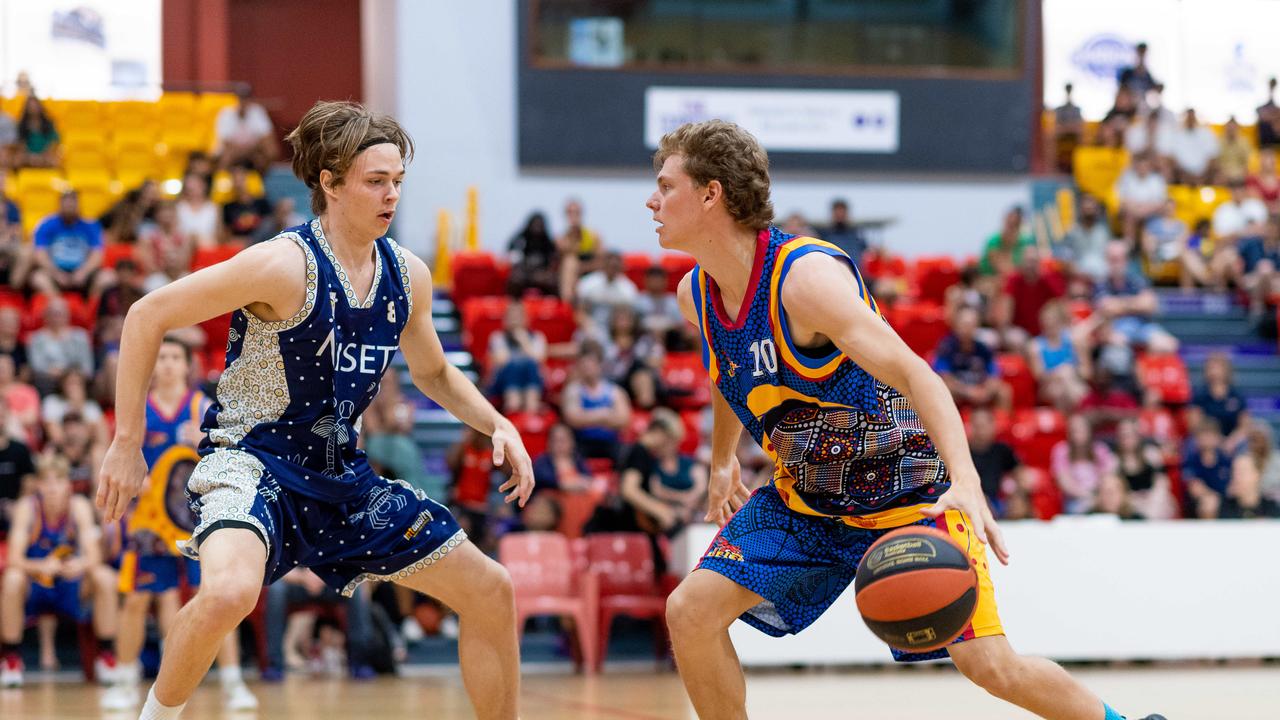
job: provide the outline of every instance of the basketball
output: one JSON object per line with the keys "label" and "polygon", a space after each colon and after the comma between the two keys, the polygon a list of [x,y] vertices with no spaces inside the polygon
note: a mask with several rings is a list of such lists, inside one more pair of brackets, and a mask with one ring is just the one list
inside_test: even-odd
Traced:
{"label": "basketball", "polygon": [[944,533],[936,529],[911,525],[891,532],[872,544],[859,564],[855,580],[856,605],[865,623],[876,636],[894,648],[912,652],[929,652],[946,646],[960,634],[970,621],[976,609],[978,590],[978,577],[966,552]]}

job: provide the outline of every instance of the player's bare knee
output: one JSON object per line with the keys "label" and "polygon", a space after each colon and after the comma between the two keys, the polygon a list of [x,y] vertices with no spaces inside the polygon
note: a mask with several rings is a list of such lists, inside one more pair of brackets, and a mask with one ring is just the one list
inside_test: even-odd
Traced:
{"label": "player's bare knee", "polygon": [[957,662],[957,666],[968,679],[995,697],[1004,698],[1010,695],[1016,683],[1016,670],[1012,663],[1001,662],[999,658],[991,655],[981,655],[967,660],[962,664]]}
{"label": "player's bare knee", "polygon": [[673,633],[684,635],[697,632],[709,626],[707,612],[707,603],[698,597],[699,592],[687,582],[681,584],[668,596],[666,604],[666,623]]}
{"label": "player's bare knee", "polygon": [[219,617],[241,619],[253,611],[258,601],[262,586],[252,577],[229,575],[203,583],[196,597],[205,609]]}
{"label": "player's bare knee", "polygon": [[122,605],[123,612],[130,614],[145,614],[149,606],[150,598],[150,593],[135,592],[125,595]]}

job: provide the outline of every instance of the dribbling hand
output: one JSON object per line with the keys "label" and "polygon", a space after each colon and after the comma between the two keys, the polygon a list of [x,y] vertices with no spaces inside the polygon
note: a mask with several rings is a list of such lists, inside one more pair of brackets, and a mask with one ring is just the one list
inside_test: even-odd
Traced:
{"label": "dribbling hand", "polygon": [[992,549],[998,560],[1006,566],[1009,562],[1009,553],[1005,544],[1002,533],[992,515],[978,483],[975,481],[961,484],[953,481],[951,488],[941,495],[935,504],[920,512],[927,517],[939,517],[948,510],[959,510],[969,518],[969,522],[977,538]]}
{"label": "dribbling hand", "polygon": [[508,422],[497,427],[492,436],[493,452],[492,459],[495,467],[500,467],[505,462],[510,462],[513,474],[499,487],[500,491],[506,493],[505,502],[518,501],[519,506],[523,508],[528,500],[534,488],[534,479],[531,461],[517,431]]}
{"label": "dribbling hand", "polygon": [[95,503],[98,508],[103,511],[105,522],[114,522],[123,516],[131,500],[138,494],[147,475],[147,466],[140,447],[123,445],[117,441],[113,441],[105,456],[99,477]]}
{"label": "dribbling hand", "polygon": [[724,527],[732,516],[750,498],[750,493],[741,480],[741,467],[735,456],[726,466],[712,468],[710,475],[708,489],[708,511],[704,518],[708,522],[714,523],[720,527]]}

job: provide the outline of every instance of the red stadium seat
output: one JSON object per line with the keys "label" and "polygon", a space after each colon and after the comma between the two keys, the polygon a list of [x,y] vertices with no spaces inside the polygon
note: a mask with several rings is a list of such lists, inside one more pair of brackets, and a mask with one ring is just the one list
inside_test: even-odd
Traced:
{"label": "red stadium seat", "polygon": [[1030,408],[1036,405],[1038,394],[1038,387],[1035,379],[1025,359],[1022,355],[1014,353],[1003,353],[996,356],[996,361],[1002,380],[1008,384],[1012,392],[1012,405],[1016,408]]}
{"label": "red stadium seat", "polygon": [[572,307],[558,298],[533,296],[524,298],[523,303],[525,307],[528,324],[531,329],[543,333],[549,344],[565,343],[571,341],[576,328],[576,321]]}
{"label": "red stadium seat", "polygon": [[1180,405],[1188,403],[1191,398],[1191,382],[1186,366],[1180,357],[1174,354],[1144,354],[1138,356],[1136,365],[1139,379],[1143,386],[1155,390],[1162,401],[1167,404]]}
{"label": "red stadium seat", "polygon": [[505,263],[501,263],[492,254],[482,251],[460,252],[452,256],[451,263],[453,274],[452,296],[455,303],[461,306],[470,298],[501,295],[505,293],[509,268]]}
{"label": "red stadium seat", "polygon": [[509,572],[515,591],[516,615],[518,632],[522,635],[525,623],[529,617],[546,615],[572,618],[575,622],[579,667],[593,673],[598,663],[596,653],[596,608],[594,600],[598,593],[593,573],[586,573],[580,587],[574,587],[574,580],[579,577],[575,570],[569,539],[558,533],[534,532],[518,532],[504,535],[499,542],[498,559]]}
{"label": "red stadium seat", "polygon": [[548,358],[544,366],[544,374],[545,398],[553,404],[558,405],[560,394],[570,375],[572,360],[565,358]]}
{"label": "red stadium seat", "polygon": [[950,331],[945,318],[945,311],[941,306],[928,303],[901,303],[893,307],[886,309],[884,313],[890,324],[909,347],[921,357],[927,357],[931,355],[942,338],[946,336]]}
{"label": "red stadium seat", "polygon": [[642,253],[624,253],[622,257],[624,269],[624,274],[639,288],[643,289],[644,285],[644,276],[648,269],[654,265],[653,260],[649,255]]}
{"label": "red stadium seat", "polygon": [[937,257],[922,257],[917,260],[915,275],[919,292],[918,297],[922,300],[937,304],[943,304],[945,300],[946,290],[960,280],[960,272],[953,258],[949,256],[939,256]]}
{"label": "red stadium seat", "polygon": [[680,253],[664,253],[660,259],[660,265],[668,272],[668,292],[676,292],[679,284],[683,277],[695,267],[696,262],[691,256]]}
{"label": "red stadium seat", "polygon": [[671,353],[666,356],[661,372],[662,380],[669,393],[669,405],[678,410],[700,409],[711,402],[709,378],[698,353]]}
{"label": "red stadium seat", "polygon": [[1024,464],[1048,471],[1050,467],[1050,459],[1052,448],[1060,441],[1066,439],[1066,417],[1060,412],[1051,408],[1025,408],[1016,411],[1005,440],[1015,449]]}
{"label": "red stadium seat", "polygon": [[666,656],[667,636],[665,621],[666,595],[656,579],[652,545],[648,536],[642,533],[600,533],[586,537],[590,572],[598,578],[599,640],[597,662],[602,665],[608,650],[608,640],[613,619],[620,615],[654,620],[655,625],[655,653],[659,660]]}
{"label": "red stadium seat", "polygon": [[544,453],[546,449],[550,428],[556,423],[557,417],[554,411],[548,409],[540,413],[514,413],[507,416],[519,432],[530,457],[536,457]]}
{"label": "red stadium seat", "polygon": [[197,249],[194,254],[192,262],[192,267],[193,271],[202,269],[219,263],[229,259],[239,252],[242,249],[236,245],[220,245],[213,248],[209,248]]}
{"label": "red stadium seat", "polygon": [[631,443],[635,442],[644,431],[647,430],[652,415],[649,411],[633,408],[629,425],[623,430],[622,437],[623,442]]}
{"label": "red stadium seat", "polygon": [[581,538],[586,524],[593,516],[601,503],[607,496],[608,482],[594,482],[591,487],[585,490],[573,491],[558,490],[544,491],[552,493],[560,507],[560,521],[556,531],[571,539]]}
{"label": "red stadium seat", "polygon": [[135,259],[135,246],[124,243],[107,243],[103,249],[103,266],[114,269],[121,259]]}
{"label": "red stadium seat", "polygon": [[509,300],[503,296],[486,296],[471,298],[461,305],[461,315],[464,345],[479,367],[485,367],[487,362],[488,344],[490,335],[502,327],[503,319]]}
{"label": "red stadium seat", "polygon": [[1034,467],[1028,467],[1027,471],[1031,480],[1030,503],[1036,518],[1043,520],[1048,520],[1063,512],[1063,496],[1061,490],[1048,471]]}

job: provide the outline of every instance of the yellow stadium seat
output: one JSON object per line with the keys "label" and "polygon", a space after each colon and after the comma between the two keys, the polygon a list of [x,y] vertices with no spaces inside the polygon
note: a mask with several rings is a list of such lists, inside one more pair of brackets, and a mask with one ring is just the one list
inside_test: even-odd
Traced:
{"label": "yellow stadium seat", "polygon": [[116,133],[145,131],[154,133],[158,128],[158,108],[157,103],[137,101],[122,101],[107,104],[112,127]]}
{"label": "yellow stadium seat", "polygon": [[0,110],[15,120],[19,119],[22,113],[26,100],[26,96],[17,96],[0,99]]}
{"label": "yellow stadium seat", "polygon": [[104,136],[100,133],[81,130],[73,130],[61,136],[61,145],[63,160],[62,164],[65,170],[95,168],[104,169],[110,166],[110,156],[107,143]]}
{"label": "yellow stadium seat", "polygon": [[1175,202],[1175,216],[1189,227],[1193,227],[1199,219],[1200,207],[1200,202],[1197,194],[1198,188],[1182,185],[1169,185],[1168,190],[1169,198]]}
{"label": "yellow stadium seat", "polygon": [[56,103],[52,102],[45,103],[53,117],[60,134],[75,131],[105,131],[107,127],[107,120],[103,111],[101,103],[94,101],[61,101]]}
{"label": "yellow stadium seat", "polygon": [[1218,206],[1230,200],[1231,194],[1230,189],[1226,187],[1221,187],[1205,186],[1207,187],[1197,188],[1197,196],[1199,204],[1198,210],[1200,218],[1211,218],[1213,213]]}
{"label": "yellow stadium seat", "polygon": [[156,111],[159,124],[164,132],[174,129],[181,129],[191,132],[197,132],[199,123],[199,117],[195,95],[191,93],[166,93],[156,102]]}
{"label": "yellow stadium seat", "polygon": [[1075,222],[1075,195],[1067,186],[1059,189],[1055,196],[1058,215],[1058,223],[1061,228],[1070,228],[1074,226]]}
{"label": "yellow stadium seat", "polygon": [[108,210],[117,199],[112,187],[112,180],[109,174],[103,170],[87,170],[74,172],[68,171],[67,180],[70,185],[78,191],[82,215],[88,218],[98,218]]}
{"label": "yellow stadium seat", "polygon": [[192,151],[205,149],[205,142],[204,133],[198,129],[190,126],[177,126],[173,127],[165,127],[161,136],[161,145],[167,158],[165,162],[166,177],[180,177],[185,170],[188,157]]}
{"label": "yellow stadium seat", "polygon": [[1128,152],[1122,149],[1086,146],[1076,148],[1073,158],[1074,176],[1077,184],[1083,191],[1101,198],[1105,197],[1110,193],[1128,163]]}
{"label": "yellow stadium seat", "polygon": [[[233,186],[230,173],[226,171],[218,171],[214,176],[210,199],[217,204],[225,204],[233,199]],[[257,172],[249,172],[246,177],[246,185],[251,195],[255,197],[262,197],[265,192],[263,180]]]}
{"label": "yellow stadium seat", "polygon": [[18,171],[14,194],[22,214],[24,230],[28,236],[40,222],[57,211],[59,199],[62,192],[69,187],[59,170],[40,168],[26,168]]}

